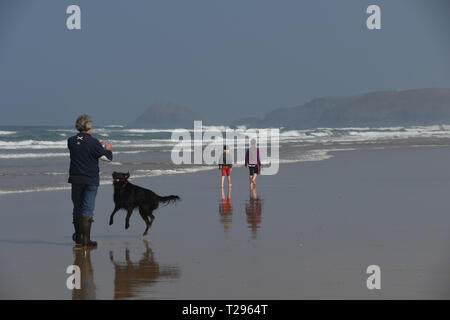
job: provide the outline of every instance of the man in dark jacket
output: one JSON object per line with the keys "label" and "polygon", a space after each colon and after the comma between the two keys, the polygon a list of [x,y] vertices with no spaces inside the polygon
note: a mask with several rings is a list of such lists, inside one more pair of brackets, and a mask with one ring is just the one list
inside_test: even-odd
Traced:
{"label": "man in dark jacket", "polygon": [[72,184],[73,220],[75,232],[72,239],[78,244],[85,246],[97,246],[96,242],[90,240],[90,232],[93,219],[95,204],[95,200],[99,183],[99,170],[98,159],[105,155],[111,162],[113,157],[112,152],[112,145],[106,144],[104,148],[99,141],[91,136],[92,120],[90,116],[86,115],[80,115],[76,121],[75,126],[79,133],[68,139],[68,147],[70,151],[70,169],[68,182]]}

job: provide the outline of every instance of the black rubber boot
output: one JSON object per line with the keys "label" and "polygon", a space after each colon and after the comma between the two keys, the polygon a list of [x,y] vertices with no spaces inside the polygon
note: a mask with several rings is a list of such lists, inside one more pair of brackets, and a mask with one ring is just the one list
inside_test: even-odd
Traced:
{"label": "black rubber boot", "polygon": [[81,227],[81,218],[75,218],[74,216],[73,221],[73,223],[75,231],[75,232],[72,237],[73,241],[78,245],[82,244],[81,243],[82,236]]}
{"label": "black rubber boot", "polygon": [[92,242],[90,238],[91,226],[92,222],[94,221],[92,217],[86,217],[86,216],[81,218],[81,228],[82,234],[81,245],[84,246],[97,246],[97,242],[93,241]]}

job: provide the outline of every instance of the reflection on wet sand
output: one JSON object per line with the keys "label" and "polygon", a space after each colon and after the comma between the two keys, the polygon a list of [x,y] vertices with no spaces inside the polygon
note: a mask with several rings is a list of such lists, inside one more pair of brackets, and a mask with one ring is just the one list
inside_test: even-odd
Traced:
{"label": "reflection on wet sand", "polygon": [[179,277],[179,269],[175,266],[168,266],[160,267],[158,263],[155,261],[153,252],[149,246],[147,241],[144,241],[146,250],[142,255],[142,258],[137,262],[131,261],[128,247],[125,251],[125,262],[116,262],[112,251],[110,251],[110,259],[114,266],[115,271],[114,282],[114,299],[122,299],[133,298],[143,291],[149,291],[149,286],[156,283],[164,278],[174,279]]}
{"label": "reflection on wet sand", "polygon": [[260,226],[261,221],[262,217],[262,200],[258,196],[256,191],[256,187],[250,186],[250,199],[245,201],[245,208],[247,219],[248,226],[251,230],[252,236],[255,239],[257,235],[257,231]]}
{"label": "reflection on wet sand", "polygon": [[81,284],[81,289],[72,289],[72,300],[96,300],[96,290],[94,280],[94,274],[90,255],[91,251],[97,248],[77,248],[79,247],[73,249],[75,257],[74,265],[76,265],[80,268]]}
{"label": "reflection on wet sand", "polygon": [[231,189],[229,186],[226,199],[225,196],[224,190],[222,187],[221,191],[222,195],[221,201],[219,204],[219,208],[220,220],[224,228],[225,232],[228,236],[232,221],[232,210],[233,210],[231,202]]}

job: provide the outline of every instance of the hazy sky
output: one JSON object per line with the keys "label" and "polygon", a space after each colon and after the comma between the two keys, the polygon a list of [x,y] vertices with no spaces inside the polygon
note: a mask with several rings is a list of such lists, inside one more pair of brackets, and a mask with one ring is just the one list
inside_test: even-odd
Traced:
{"label": "hazy sky", "polygon": [[[76,116],[82,113],[90,113],[98,124],[114,124],[131,122],[155,101],[171,101],[201,113],[205,119],[230,120],[251,116],[260,116],[275,108],[299,105],[317,97],[332,95],[348,95],[371,91],[428,87],[450,87],[450,9],[450,0],[408,0],[383,1],[349,0],[110,0],[0,0],[0,92],[1,124],[50,124],[61,125],[72,124]],[[382,30],[369,31],[366,27],[366,8],[371,4],[378,4],[382,11]],[[66,9],[71,3],[81,6],[81,30],[68,31],[66,27]]]}

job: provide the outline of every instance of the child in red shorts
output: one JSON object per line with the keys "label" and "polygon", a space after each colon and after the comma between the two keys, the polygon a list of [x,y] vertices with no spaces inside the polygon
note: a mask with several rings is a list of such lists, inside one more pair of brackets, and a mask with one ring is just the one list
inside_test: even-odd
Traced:
{"label": "child in red shorts", "polygon": [[222,175],[221,184],[221,188],[223,188],[225,175],[227,176],[228,184],[229,187],[231,187],[231,178],[230,176],[232,165],[230,162],[228,165],[227,160],[227,154],[229,151],[229,150],[225,144],[223,147],[223,161],[220,165],[219,163],[219,170],[221,170]]}

